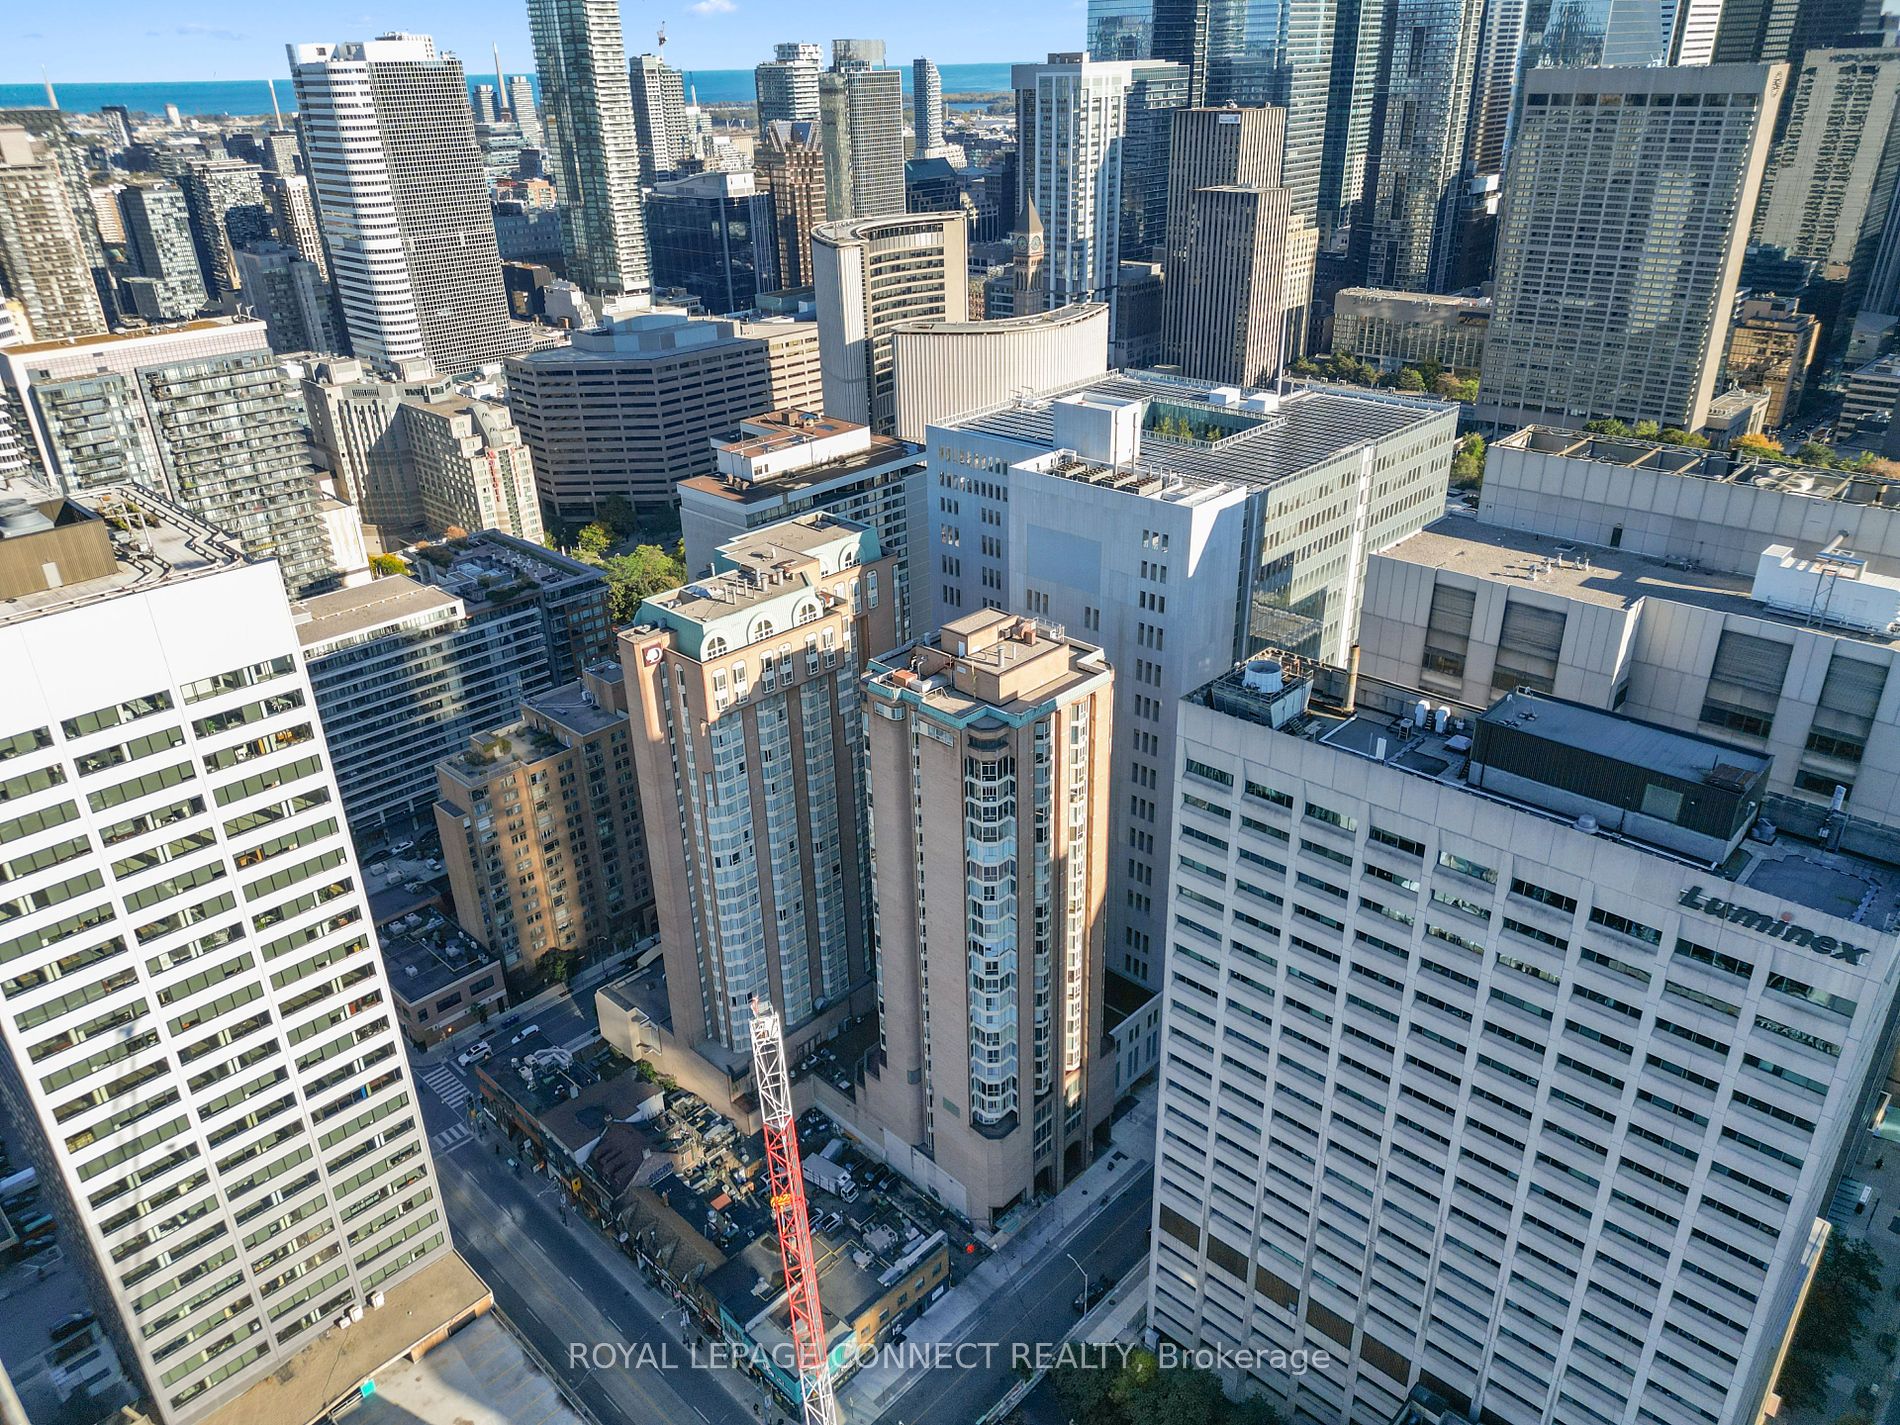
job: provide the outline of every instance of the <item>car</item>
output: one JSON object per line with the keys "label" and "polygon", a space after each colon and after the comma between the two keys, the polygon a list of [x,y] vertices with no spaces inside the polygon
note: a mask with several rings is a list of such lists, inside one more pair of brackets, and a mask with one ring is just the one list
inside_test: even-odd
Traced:
{"label": "car", "polygon": [[458,1064],[465,1068],[482,1062],[493,1056],[493,1048],[486,1040],[476,1042],[456,1056]]}
{"label": "car", "polygon": [[72,1313],[60,1319],[48,1328],[49,1340],[56,1344],[76,1335],[92,1326],[96,1319],[94,1313],[88,1310],[80,1310]]}
{"label": "car", "polygon": [[422,894],[427,890],[427,886],[423,883],[418,881],[405,882],[403,889],[410,894]]}
{"label": "car", "polygon": [[510,1042],[511,1046],[519,1044],[533,1036],[541,1033],[541,1027],[537,1024],[529,1024],[514,1035]]}
{"label": "car", "polygon": [[411,840],[403,840],[394,843],[387,849],[392,857],[401,856],[415,849],[415,842]]}

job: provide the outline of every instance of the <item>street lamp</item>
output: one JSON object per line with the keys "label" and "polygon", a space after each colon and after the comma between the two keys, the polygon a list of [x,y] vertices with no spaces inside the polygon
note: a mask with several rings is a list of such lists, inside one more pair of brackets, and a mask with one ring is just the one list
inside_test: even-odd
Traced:
{"label": "street lamp", "polygon": [[1089,1304],[1088,1298],[1089,1288],[1089,1274],[1079,1261],[1071,1254],[1064,1252],[1065,1257],[1075,1265],[1083,1280],[1083,1288],[1081,1298],[1081,1311],[1086,1314]]}

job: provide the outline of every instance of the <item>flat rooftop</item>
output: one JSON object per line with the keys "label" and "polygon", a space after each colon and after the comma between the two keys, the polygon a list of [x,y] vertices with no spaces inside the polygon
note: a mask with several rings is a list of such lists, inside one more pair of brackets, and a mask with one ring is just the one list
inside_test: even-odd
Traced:
{"label": "flat rooftop", "polygon": [[[1324,701],[1310,701],[1296,717],[1274,720],[1279,700],[1247,686],[1243,668],[1235,668],[1189,695],[1191,700],[1289,736],[1311,740],[1589,835],[1601,836],[1825,913],[1884,935],[1900,929],[1900,865],[1846,851],[1830,851],[1783,828],[1773,844],[1746,837],[1718,868],[1634,836],[1579,829],[1576,817],[1468,781],[1477,723],[1513,721],[1526,707],[1534,709],[1541,737],[1689,781],[1718,786],[1754,780],[1771,760],[1744,747],[1605,711],[1535,694],[1510,693],[1484,710],[1442,703],[1441,699],[1371,678],[1359,679],[1357,709],[1349,714]],[[1450,708],[1446,731],[1415,725],[1410,713],[1420,700]],[[1825,808],[1788,804],[1818,822]],[[1781,816],[1771,797],[1763,808],[1772,820]],[[1344,686],[1344,674],[1330,669],[1323,672]],[[1289,690],[1311,675],[1288,678]]]}
{"label": "flat rooftop", "polygon": [[922,447],[890,436],[873,435],[868,448],[814,465],[803,466],[748,480],[730,479],[717,475],[693,476],[678,482],[679,487],[740,506],[769,501],[775,502],[818,486],[907,465],[922,458]]}
{"label": "flat rooftop", "polygon": [[613,709],[603,707],[588,692],[584,684],[577,680],[525,699],[523,708],[542,715],[558,725],[580,736],[587,736],[626,721],[625,717]]}
{"label": "flat rooftop", "polygon": [[[596,584],[605,590],[605,577],[598,569],[558,552],[493,529],[436,543],[414,546],[403,552],[417,582],[445,589],[473,605],[493,599],[508,599],[529,588],[544,588],[580,582]],[[471,398],[455,405],[458,410],[480,403]]]}
{"label": "flat rooftop", "polygon": [[401,575],[390,575],[292,604],[300,644],[305,650],[393,622],[451,609],[458,603],[454,595]]}
{"label": "flat rooftop", "polygon": [[417,1425],[418,1421],[458,1425],[589,1425],[567,1405],[554,1381],[531,1362],[519,1341],[492,1315],[483,1315],[415,1362],[401,1361],[376,1375],[376,1393],[360,1399],[349,1414],[350,1425]]}
{"label": "flat rooftop", "polygon": [[1159,480],[1173,478],[1204,486],[1267,487],[1368,443],[1386,439],[1409,428],[1444,418],[1454,407],[1426,398],[1310,384],[1293,387],[1272,411],[1248,411],[1212,401],[1213,393],[1233,388],[1154,372],[1125,370],[1006,403],[945,422],[949,427],[1007,439],[1025,446],[1025,455],[1056,449],[1054,401],[1079,396],[1110,401],[1136,401],[1235,422],[1244,428],[1212,441],[1183,441],[1144,428],[1135,473]]}
{"label": "flat rooftop", "polygon": [[458,1254],[451,1251],[385,1290],[385,1305],[365,1312],[363,1319],[346,1330],[329,1329],[276,1370],[203,1419],[199,1425],[312,1425],[340,1402],[360,1398],[360,1383],[397,1364],[420,1344],[450,1324],[486,1311],[493,1301],[488,1287]]}
{"label": "flat rooftop", "polygon": [[1900,483],[1875,473],[1808,465],[1789,459],[1755,459],[1721,450],[1705,450],[1631,438],[1595,435],[1547,426],[1529,426],[1498,439],[1492,448],[1503,448],[1738,485],[1749,485],[1814,499],[1900,507]]}
{"label": "flat rooftop", "polygon": [[399,997],[412,1003],[429,997],[486,966],[498,964],[496,955],[487,951],[438,910],[431,909],[407,914],[378,928],[378,937],[390,983]]}
{"label": "flat rooftop", "polygon": [[[1462,514],[1447,517],[1372,556],[1493,580],[1511,581],[1581,602],[1622,609],[1656,598],[1798,627],[1814,627],[1811,621],[1775,610],[1753,599],[1751,578],[1697,569],[1623,550],[1562,540],[1492,525]],[[1900,641],[1831,622],[1823,630],[1830,635],[1899,648]],[[1763,536],[1764,546],[1777,541],[1771,533]]]}
{"label": "flat rooftop", "polygon": [[59,530],[72,523],[71,510],[90,511],[104,522],[116,568],[113,573],[0,601],[0,626],[237,567],[249,562],[240,545],[221,531],[142,488],[128,485],[100,487],[86,492],[82,499],[67,499],[29,481],[0,481],[0,500],[24,501],[34,512],[30,526],[11,536],[0,530],[0,545]]}
{"label": "flat rooftop", "polygon": [[9,345],[5,350],[9,357],[17,358],[88,347],[105,346],[143,338],[175,336],[222,328],[229,328],[254,319],[219,317],[198,319],[149,327],[57,339],[48,339]]}

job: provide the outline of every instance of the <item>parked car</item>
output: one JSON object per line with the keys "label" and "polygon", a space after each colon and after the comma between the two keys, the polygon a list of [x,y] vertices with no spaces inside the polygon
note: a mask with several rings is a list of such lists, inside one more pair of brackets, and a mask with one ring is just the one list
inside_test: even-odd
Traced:
{"label": "parked car", "polygon": [[480,1063],[492,1057],[493,1052],[492,1047],[486,1040],[476,1042],[457,1056],[457,1061],[460,1066],[467,1067]]}
{"label": "parked car", "polygon": [[59,1343],[82,1332],[94,1324],[95,1316],[92,1311],[82,1310],[70,1314],[55,1322],[48,1330],[49,1339],[54,1343]]}
{"label": "parked car", "polygon": [[541,1027],[537,1024],[529,1024],[514,1035],[510,1042],[511,1046],[519,1044],[533,1036],[541,1033]]}

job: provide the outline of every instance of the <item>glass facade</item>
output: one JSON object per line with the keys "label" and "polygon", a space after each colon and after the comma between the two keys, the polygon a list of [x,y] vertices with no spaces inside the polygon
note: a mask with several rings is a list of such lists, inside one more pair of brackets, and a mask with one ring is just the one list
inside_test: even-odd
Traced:
{"label": "glass facade", "polygon": [[[773,199],[769,193],[731,193],[724,184],[693,179],[655,191],[647,200],[647,222],[654,281],[657,287],[680,287],[691,293],[710,313],[723,314],[753,309],[759,294],[781,289]],[[727,175],[706,175],[722,181]]]}

